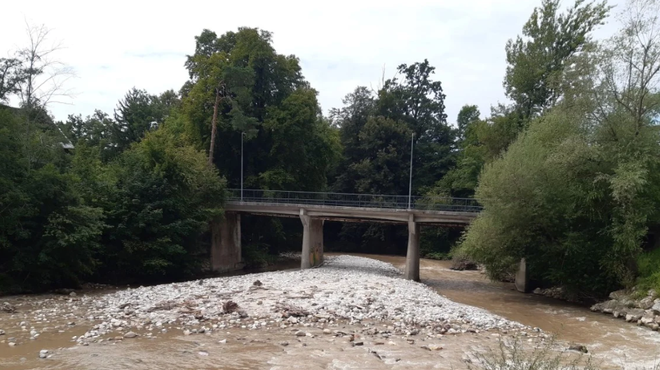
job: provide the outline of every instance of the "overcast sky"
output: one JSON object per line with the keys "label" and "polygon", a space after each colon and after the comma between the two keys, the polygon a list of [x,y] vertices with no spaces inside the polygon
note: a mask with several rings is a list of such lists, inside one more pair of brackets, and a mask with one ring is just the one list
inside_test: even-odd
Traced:
{"label": "overcast sky", "polygon": [[[8,2],[2,6],[3,19],[0,25],[0,55],[5,56],[26,42],[25,23],[44,24],[51,29],[51,41],[61,41],[66,48],[58,53],[58,59],[73,67],[77,76],[66,85],[76,93],[69,103],[52,105],[51,110],[57,119],[65,119],[68,114],[91,114],[95,108],[111,113],[119,99],[133,86],[156,94],[168,89],[178,90],[187,78],[184,62],[187,54],[194,52],[194,37],[207,27],[219,34],[244,26],[261,28],[274,33],[274,46],[280,54],[295,54],[300,59],[304,75],[319,92],[319,99],[324,111],[341,106],[343,97],[359,85],[377,87],[384,69],[386,78],[393,77],[397,64],[410,64],[427,58],[436,69],[435,79],[442,81],[446,97],[448,121],[452,123],[463,104],[478,104],[483,115],[489,113],[491,105],[505,101],[502,85],[505,68],[505,42],[520,33],[523,25],[540,0],[426,0],[390,1],[386,0],[318,1],[224,1],[192,0],[171,2],[159,1],[51,1],[22,0]],[[611,33],[616,26],[614,20],[596,34],[601,38]],[[623,0],[613,0],[611,4],[622,4]]]}

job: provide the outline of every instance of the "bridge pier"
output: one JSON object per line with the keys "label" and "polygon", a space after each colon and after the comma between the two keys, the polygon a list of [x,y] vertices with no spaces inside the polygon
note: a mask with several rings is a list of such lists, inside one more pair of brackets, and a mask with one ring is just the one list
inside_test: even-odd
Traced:
{"label": "bridge pier", "polygon": [[211,267],[213,271],[229,271],[234,270],[241,261],[241,232],[240,213],[226,212],[222,220],[218,222],[211,222],[212,241],[211,248]]}
{"label": "bridge pier", "polygon": [[528,279],[529,275],[528,273],[526,259],[522,258],[519,264],[519,268],[517,274],[515,275],[515,279],[514,283],[515,287],[519,292],[526,293],[529,291],[529,284]]}
{"label": "bridge pier", "polygon": [[420,281],[420,249],[419,240],[420,228],[418,223],[414,219],[414,215],[409,215],[408,228],[409,233],[405,273],[405,278],[409,280]]}
{"label": "bridge pier", "polygon": [[323,252],[323,228],[324,220],[310,217],[303,208],[300,211],[300,218],[303,225],[303,235],[301,261],[301,269],[306,269],[318,266],[322,264],[324,259]]}

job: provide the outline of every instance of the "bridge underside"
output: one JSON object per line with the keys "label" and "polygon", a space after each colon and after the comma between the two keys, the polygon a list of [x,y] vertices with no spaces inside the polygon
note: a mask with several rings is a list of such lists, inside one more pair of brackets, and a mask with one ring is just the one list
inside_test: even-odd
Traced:
{"label": "bridge underside", "polygon": [[407,224],[409,233],[405,277],[411,280],[419,281],[419,236],[420,224],[430,224],[451,226],[468,224],[477,215],[467,212],[437,211],[344,207],[303,204],[291,204],[236,202],[229,202],[225,209],[226,214],[224,219],[218,224],[212,227],[213,241],[211,254],[212,258],[212,267],[215,271],[224,270],[240,264],[240,213],[276,217],[299,217],[303,226],[303,236],[301,262],[301,268],[305,269],[318,266],[323,263],[323,225],[326,220],[349,222],[380,222],[402,224]]}

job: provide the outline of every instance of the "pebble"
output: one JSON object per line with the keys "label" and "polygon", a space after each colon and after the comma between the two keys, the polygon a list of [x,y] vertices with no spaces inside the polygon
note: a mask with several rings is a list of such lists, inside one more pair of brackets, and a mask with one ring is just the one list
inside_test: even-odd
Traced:
{"label": "pebble", "polygon": [[[279,271],[230,277],[220,277],[187,282],[132,288],[92,297],[83,294],[80,298],[58,301],[58,309],[51,311],[40,320],[62,317],[63,313],[82,308],[86,310],[85,319],[99,323],[96,327],[78,338],[79,344],[122,330],[130,333],[142,331],[178,329],[187,335],[219,329],[242,328],[246,330],[269,330],[280,327],[287,328],[299,325],[309,331],[329,325],[333,326],[340,322],[359,325],[380,320],[387,326],[387,338],[391,335],[403,335],[474,332],[498,328],[505,331],[523,330],[524,326],[475,307],[455,303],[440,295],[426,285],[403,279],[400,271],[391,264],[367,258],[351,256],[331,256],[321,268],[296,271]],[[223,304],[230,300],[236,303],[240,309],[230,313],[224,311]],[[254,283],[257,279],[264,286],[256,289]],[[28,326],[28,322],[21,322],[22,326]]]}
{"label": "pebble", "polygon": [[0,330],[0,336],[5,335],[5,331],[1,329]]}
{"label": "pebble", "polygon": [[48,357],[49,351],[47,350],[41,350],[39,354],[39,358],[44,359]]}
{"label": "pebble", "polygon": [[131,331],[127,332],[129,333],[124,334],[123,338],[135,338],[139,335]]}

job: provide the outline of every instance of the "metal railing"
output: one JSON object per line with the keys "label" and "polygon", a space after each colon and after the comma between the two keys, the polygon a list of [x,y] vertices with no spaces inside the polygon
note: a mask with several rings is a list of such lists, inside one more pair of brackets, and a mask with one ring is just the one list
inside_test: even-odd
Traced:
{"label": "metal railing", "polygon": [[405,195],[385,195],[315,192],[243,189],[229,189],[228,201],[235,202],[294,204],[347,207],[393,209],[407,209],[464,212],[479,212],[483,209],[474,198],[435,197],[423,197],[415,196],[410,198]]}

